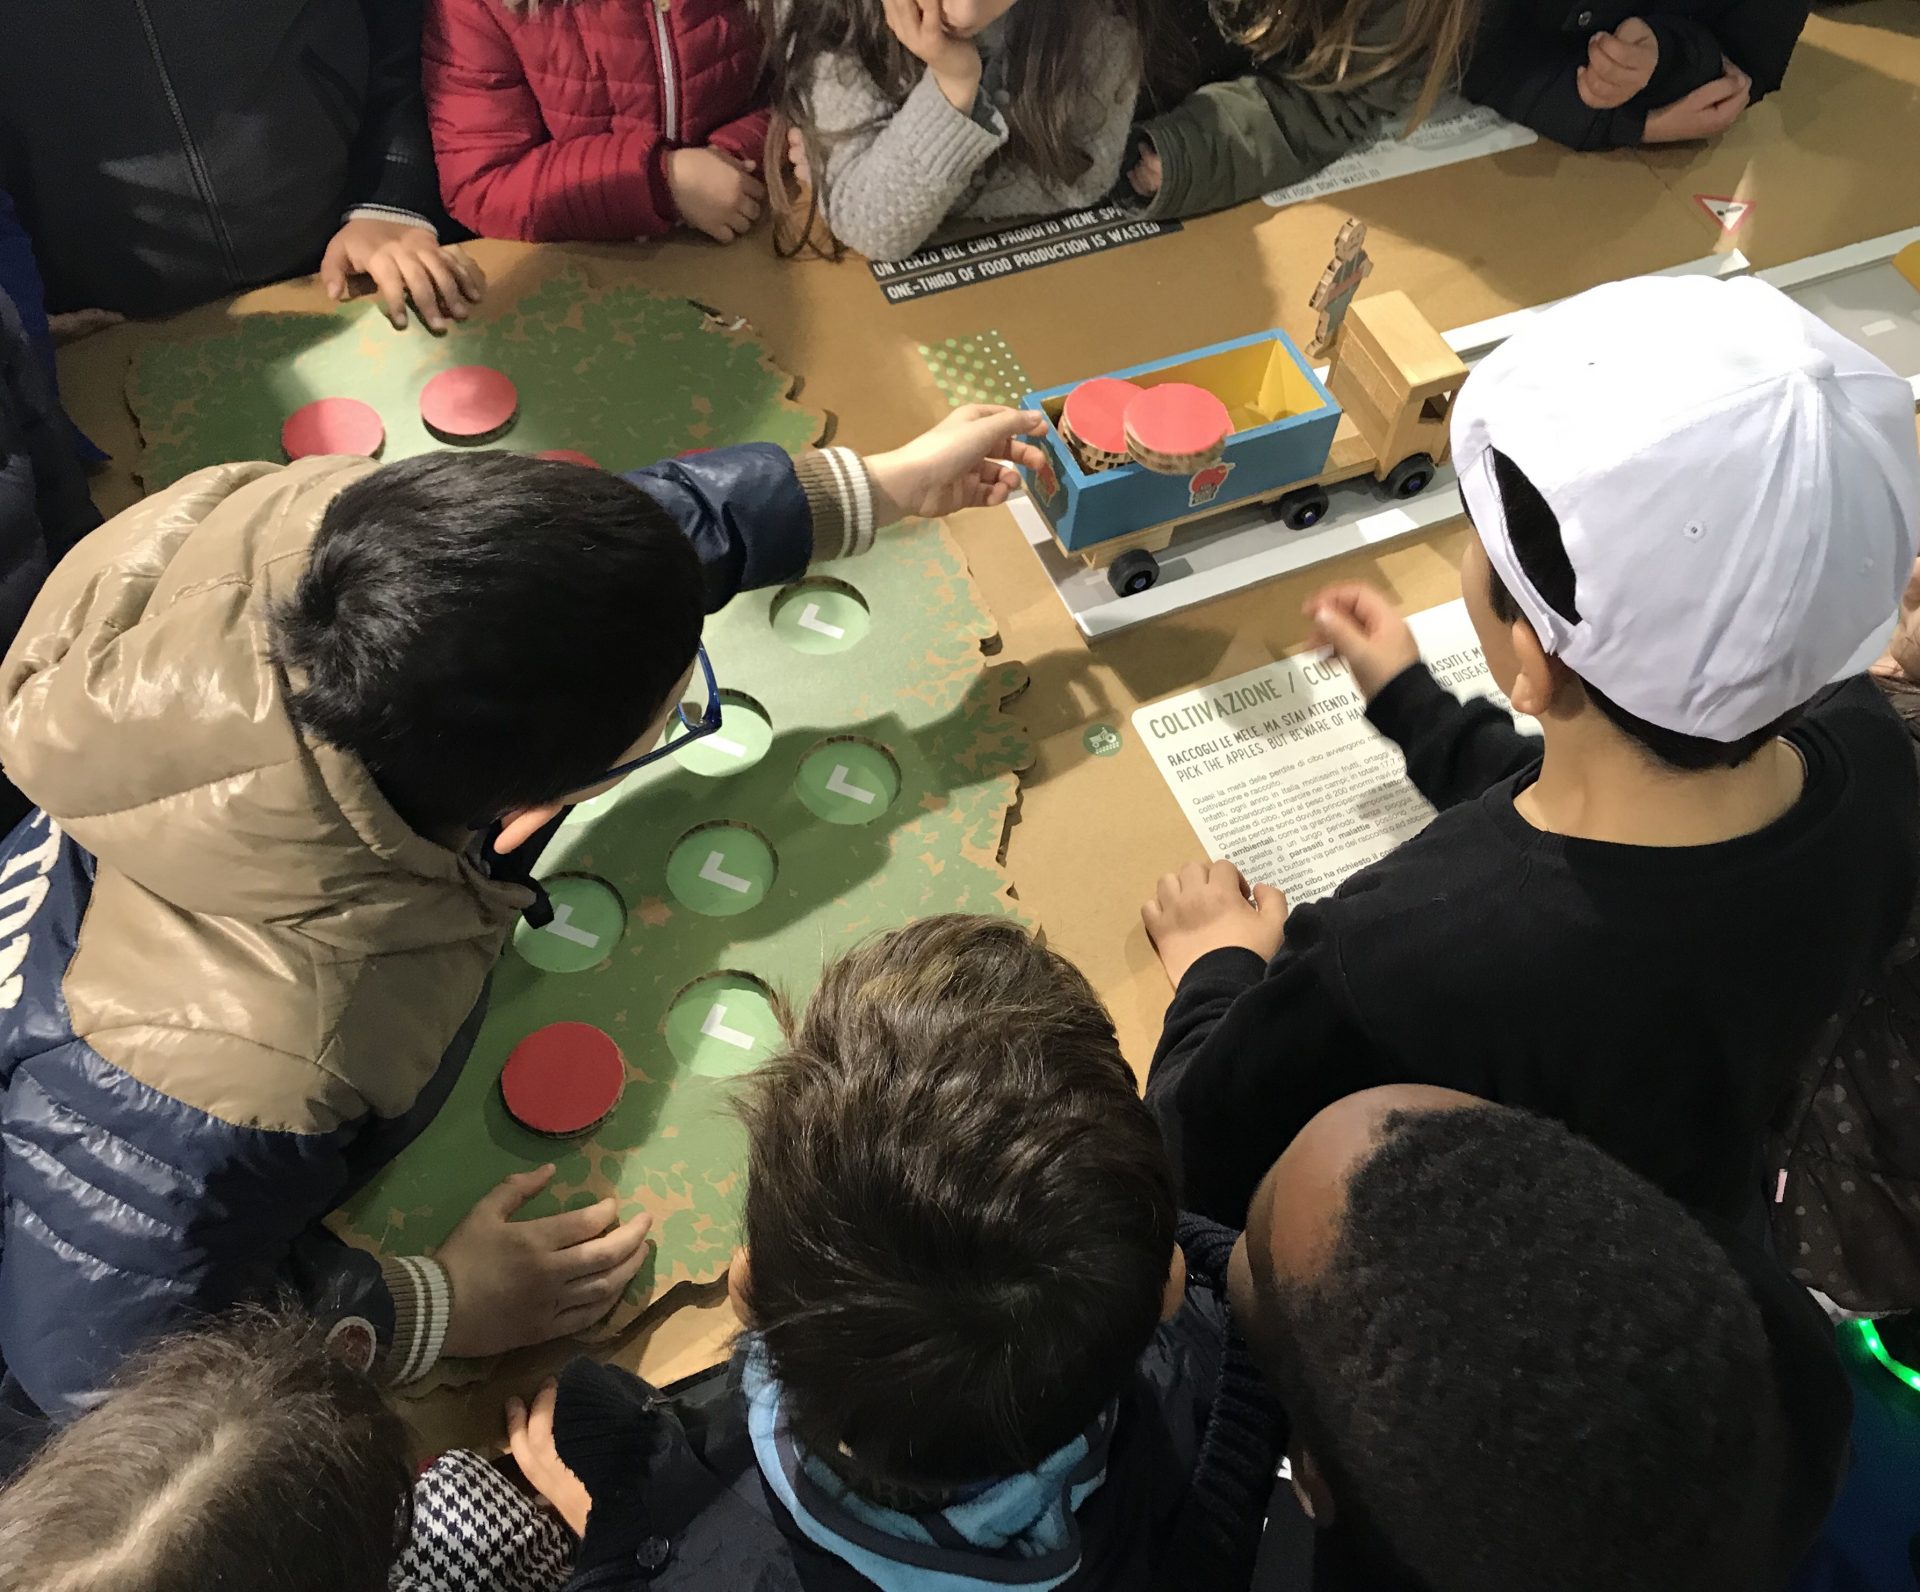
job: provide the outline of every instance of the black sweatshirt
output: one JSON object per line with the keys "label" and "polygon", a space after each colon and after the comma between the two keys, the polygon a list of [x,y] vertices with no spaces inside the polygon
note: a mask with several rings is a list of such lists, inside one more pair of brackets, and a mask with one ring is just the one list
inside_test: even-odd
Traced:
{"label": "black sweatshirt", "polygon": [[1644,848],[1563,837],[1535,830],[1514,808],[1514,796],[1537,777],[1541,745],[1484,698],[1461,705],[1416,664],[1377,695],[1368,717],[1406,752],[1409,778],[1440,812],[1423,833],[1348,880],[1334,896],[1293,910],[1282,949],[1269,965],[1249,950],[1215,951],[1190,968],[1171,1004],[1146,1091],[1179,1170],[1186,1206],[1223,1222],[1242,1223],[1256,1183],[1306,1121],[1335,1099],[1371,1086],[1409,1081],[1444,1086],[1563,1120],[1688,1205],[1738,1223],[1757,1207],[1760,1137],[1826,1017],[1901,932],[1916,883],[1915,763],[1902,727],[1871,682],[1860,677],[1821,695],[1787,736],[1808,766],[1801,799],[1776,822],[1749,836],[1698,848]]}
{"label": "black sweatshirt", "polygon": [[[1808,14],[1807,0],[1665,0],[1649,9],[1627,0],[1492,0],[1479,25],[1463,83],[1466,95],[1570,148],[1585,150],[1633,146],[1642,142],[1647,112],[1666,106],[1723,74],[1723,57],[1751,76],[1753,102],[1779,88]],[[1658,39],[1659,58],[1650,84],[1624,106],[1596,111],[1579,99],[1575,71],[1587,61],[1589,39],[1597,32],[1613,30],[1631,16],[1645,21]]]}

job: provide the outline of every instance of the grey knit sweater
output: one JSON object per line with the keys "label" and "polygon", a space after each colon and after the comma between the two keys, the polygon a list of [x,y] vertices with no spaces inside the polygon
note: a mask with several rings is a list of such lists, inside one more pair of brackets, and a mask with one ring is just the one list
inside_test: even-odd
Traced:
{"label": "grey knit sweater", "polygon": [[874,260],[896,260],[915,253],[947,220],[999,221],[1053,214],[1097,203],[1121,175],[1140,75],[1140,46],[1135,33],[1115,19],[1111,26],[1088,30],[1083,98],[1069,121],[1075,144],[1092,158],[1086,173],[1074,182],[1053,183],[1002,154],[1010,136],[1005,116],[1010,70],[1004,18],[979,35],[984,71],[973,114],[954,108],[928,72],[897,106],[855,59],[829,56],[817,64],[806,100],[815,131],[829,144],[823,193],[827,222],[840,242]]}

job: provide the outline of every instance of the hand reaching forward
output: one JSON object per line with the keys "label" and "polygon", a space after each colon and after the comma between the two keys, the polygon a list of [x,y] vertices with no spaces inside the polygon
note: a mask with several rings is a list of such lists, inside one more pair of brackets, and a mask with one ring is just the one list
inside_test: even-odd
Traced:
{"label": "hand reaching forward", "polygon": [[901,447],[865,460],[877,492],[876,523],[883,526],[909,516],[938,517],[964,508],[1002,504],[1021,483],[1009,460],[1037,469],[1045,459],[1039,448],[1023,439],[1043,433],[1047,422],[1042,414],[977,403],[958,408],[930,430]]}
{"label": "hand reaching forward", "polygon": [[398,331],[406,329],[409,298],[422,321],[435,332],[446,331],[450,321],[465,320],[486,293],[486,274],[460,247],[441,245],[432,229],[416,224],[363,217],[346,221],[330,242],[321,261],[320,276],[329,298],[341,303],[350,297],[350,278],[358,274],[370,278],[389,320]]}
{"label": "hand reaching forward", "polygon": [[1243,946],[1270,961],[1283,942],[1289,906],[1284,893],[1269,884],[1250,887],[1233,862],[1191,863],[1179,872],[1162,876],[1153,899],[1142,908],[1143,924],[1169,978],[1176,988],[1194,963],[1215,950]]}
{"label": "hand reaching forward", "polygon": [[614,1308],[646,1258],[651,1217],[644,1213],[617,1224],[617,1204],[609,1198],[587,1208],[524,1221],[513,1220],[514,1213],[550,1183],[556,1169],[552,1165],[510,1176],[479,1200],[435,1254],[449,1276],[454,1299],[442,1352],[455,1357],[485,1356],[572,1335],[594,1325]]}

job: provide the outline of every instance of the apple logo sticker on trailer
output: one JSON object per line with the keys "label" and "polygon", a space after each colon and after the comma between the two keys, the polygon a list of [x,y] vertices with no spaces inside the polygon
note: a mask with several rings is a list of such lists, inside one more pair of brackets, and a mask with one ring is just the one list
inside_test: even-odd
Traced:
{"label": "apple logo sticker on trailer", "polygon": [[1050,449],[1043,448],[1041,463],[1035,468],[1035,482],[1045,500],[1050,504],[1063,493],[1061,484]]}
{"label": "apple logo sticker on trailer", "polygon": [[1195,473],[1189,480],[1189,506],[1193,508],[1203,507],[1215,501],[1235,466],[1232,462],[1223,460]]}

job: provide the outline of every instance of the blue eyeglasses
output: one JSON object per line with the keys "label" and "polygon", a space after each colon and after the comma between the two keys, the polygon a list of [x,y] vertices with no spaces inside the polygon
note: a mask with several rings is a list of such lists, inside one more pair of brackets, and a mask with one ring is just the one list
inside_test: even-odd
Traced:
{"label": "blue eyeglasses", "polygon": [[706,703],[703,714],[696,720],[689,714],[688,704],[683,701],[677,710],[680,733],[675,735],[670,726],[663,744],[608,771],[603,781],[619,780],[658,760],[676,754],[693,741],[711,735],[720,729],[722,721],[722,703],[713,668],[703,644],[696,656],[706,689]]}

